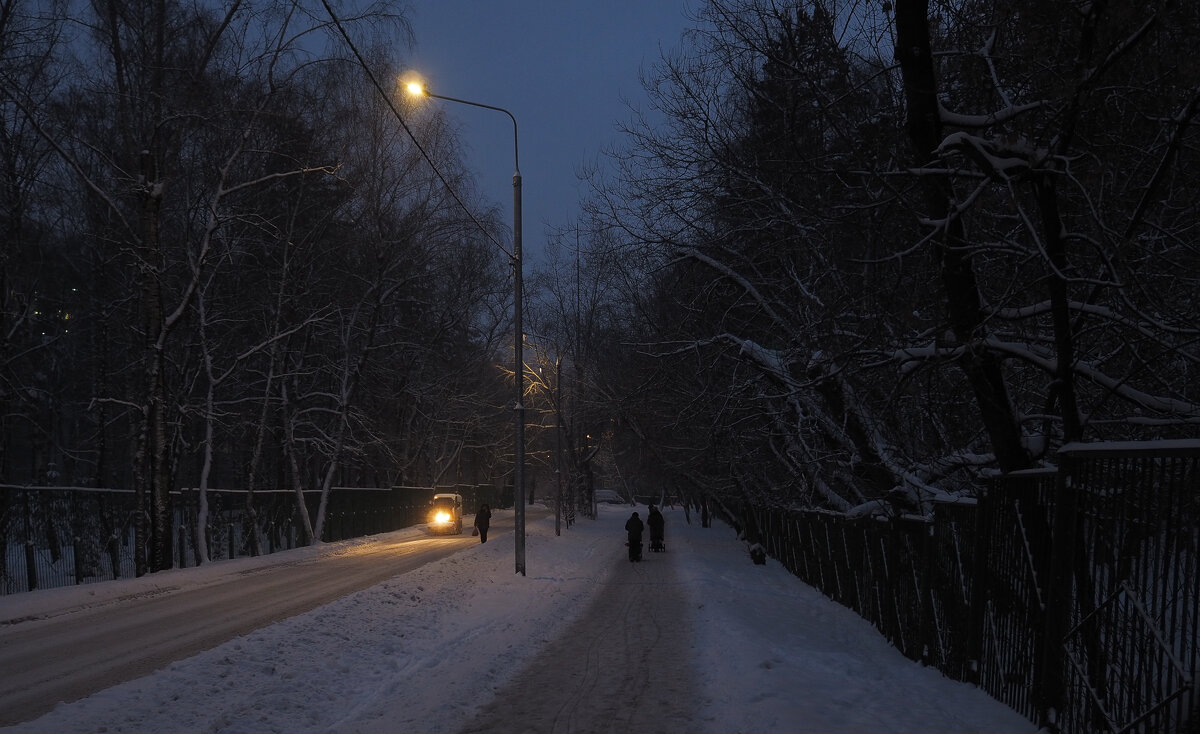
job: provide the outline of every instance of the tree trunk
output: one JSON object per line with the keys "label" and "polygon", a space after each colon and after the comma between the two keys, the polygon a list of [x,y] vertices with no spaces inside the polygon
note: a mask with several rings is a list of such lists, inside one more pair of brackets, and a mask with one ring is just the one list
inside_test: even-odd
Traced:
{"label": "tree trunk", "polygon": [[161,204],[161,193],[154,156],[148,151],[143,151],[141,158],[143,185],[142,225],[144,268],[143,294],[146,311],[147,364],[145,373],[148,401],[145,414],[147,425],[145,432],[146,446],[144,451],[145,481],[148,492],[149,518],[148,570],[152,572],[172,568],[168,484],[169,480],[166,420],[166,392],[163,376],[163,320],[162,297],[159,268],[162,259],[158,217]]}
{"label": "tree trunk", "polygon": [[[1006,472],[1028,467],[1029,457],[1022,444],[1019,429],[998,359],[979,348],[971,348],[986,337],[980,293],[972,264],[965,254],[962,222],[951,212],[951,192],[946,177],[925,173],[919,179],[929,218],[943,222],[940,236],[934,240],[942,284],[945,292],[949,322],[958,341],[969,346],[960,364],[970,384],[998,464]],[[920,167],[934,159],[943,136],[937,100],[937,82],[934,74],[928,29],[928,0],[899,0],[896,4],[896,56],[901,69],[907,104],[907,127]]]}
{"label": "tree trunk", "polygon": [[285,454],[291,474],[291,480],[296,497],[297,507],[301,528],[304,534],[303,541],[304,545],[311,545],[320,537],[315,535],[305,499],[303,485],[303,476],[296,453],[296,447],[294,427],[294,418],[289,401],[289,394],[285,384],[281,390],[281,407],[284,417],[285,439]]}

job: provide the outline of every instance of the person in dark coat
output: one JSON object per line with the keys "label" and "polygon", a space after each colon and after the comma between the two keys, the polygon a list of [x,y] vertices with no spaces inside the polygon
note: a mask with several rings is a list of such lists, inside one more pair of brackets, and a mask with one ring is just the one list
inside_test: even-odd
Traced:
{"label": "person in dark coat", "polygon": [[651,551],[661,551],[665,550],[664,540],[665,518],[657,507],[650,505],[648,516],[646,521],[649,531],[649,546]]}
{"label": "person in dark coat", "polygon": [[625,526],[628,536],[629,557],[630,561],[639,561],[641,558],[641,541],[644,525],[637,512],[633,512],[631,518],[626,522]]}
{"label": "person in dark coat", "polygon": [[491,513],[489,505],[485,503],[481,504],[475,515],[474,525],[477,529],[480,537],[481,543],[486,543],[488,530],[490,523]]}

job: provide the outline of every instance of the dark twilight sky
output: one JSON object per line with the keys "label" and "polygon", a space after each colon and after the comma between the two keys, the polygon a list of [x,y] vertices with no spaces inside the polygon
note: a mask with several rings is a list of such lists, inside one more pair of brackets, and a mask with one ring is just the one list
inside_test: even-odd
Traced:
{"label": "dark twilight sky", "polygon": [[[411,0],[414,46],[407,55],[413,70],[423,76],[431,92],[507,109],[516,117],[522,179],[523,243],[528,271],[540,261],[548,226],[561,226],[577,219],[577,205],[585,190],[576,175],[585,163],[595,162],[604,149],[618,142],[617,123],[632,117],[625,100],[644,109],[648,107],[638,73],[658,61],[662,52],[677,48],[699,0]],[[466,144],[465,161],[476,175],[483,196],[501,206],[511,224],[513,157],[512,123],[503,113],[432,99],[442,105]]]}

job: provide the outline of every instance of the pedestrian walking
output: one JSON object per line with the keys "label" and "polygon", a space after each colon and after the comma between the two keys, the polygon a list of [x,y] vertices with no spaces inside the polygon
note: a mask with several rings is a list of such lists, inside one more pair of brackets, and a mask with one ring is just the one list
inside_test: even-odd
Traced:
{"label": "pedestrian walking", "polygon": [[480,543],[486,543],[488,530],[490,523],[491,513],[489,504],[485,503],[480,505],[475,515],[474,526],[480,538]]}
{"label": "pedestrian walking", "polygon": [[635,511],[626,523],[625,527],[628,537],[627,543],[629,550],[629,561],[641,561],[641,541],[644,525],[637,512]]}
{"label": "pedestrian walking", "polygon": [[665,525],[665,519],[660,510],[653,505],[650,505],[648,515],[646,522],[649,530],[649,549],[653,552],[661,552],[665,551],[664,537]]}

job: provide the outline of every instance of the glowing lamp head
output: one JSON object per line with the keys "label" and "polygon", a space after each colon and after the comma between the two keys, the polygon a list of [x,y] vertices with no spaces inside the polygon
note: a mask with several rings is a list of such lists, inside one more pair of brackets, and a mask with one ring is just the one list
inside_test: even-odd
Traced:
{"label": "glowing lamp head", "polygon": [[424,86],[420,83],[415,81],[411,81],[406,84],[407,91],[410,95],[420,97],[426,94]]}

